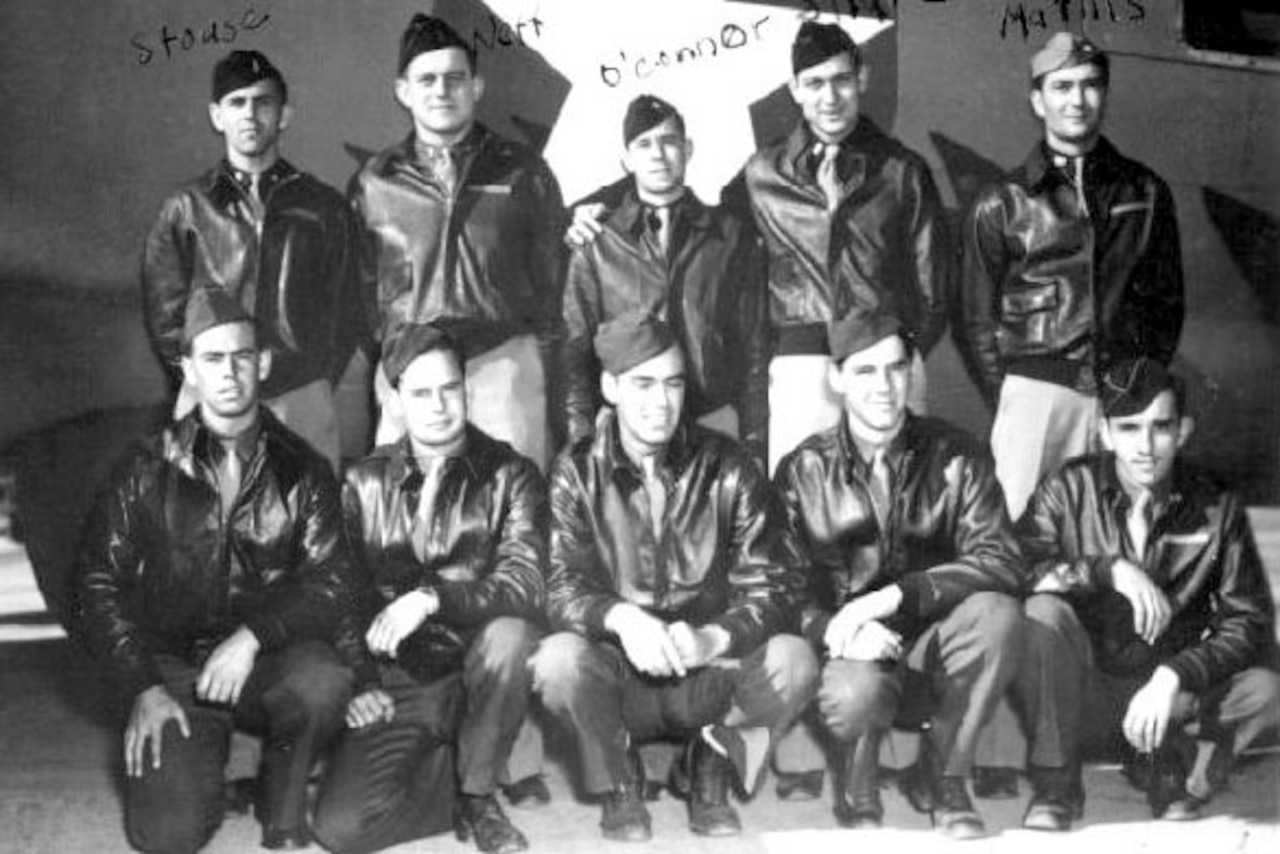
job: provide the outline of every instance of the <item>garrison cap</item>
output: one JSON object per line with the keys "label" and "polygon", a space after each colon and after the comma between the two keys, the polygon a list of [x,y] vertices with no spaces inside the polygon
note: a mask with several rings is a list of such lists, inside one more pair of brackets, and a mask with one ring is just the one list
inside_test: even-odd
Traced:
{"label": "garrison cap", "polygon": [[273,80],[279,88],[281,100],[287,102],[287,86],[279,70],[269,61],[265,55],[257,51],[236,50],[231,52],[215,65],[212,78],[212,102],[217,103],[228,93],[251,86],[263,80]]}
{"label": "garrison cap", "polygon": [[1064,31],[1057,33],[1050,37],[1041,50],[1032,56],[1030,64],[1032,81],[1036,80],[1051,72],[1087,64],[1098,64],[1105,72],[1109,66],[1108,55],[1086,37]]}
{"label": "garrison cap", "polygon": [[382,356],[382,367],[391,386],[396,387],[401,376],[407,368],[419,355],[434,350],[445,350],[453,353],[460,367],[465,371],[465,355],[459,342],[442,327],[434,323],[409,323],[401,326],[388,335],[383,345]]}
{"label": "garrison cap", "polygon": [[1173,392],[1180,408],[1184,390],[1181,382],[1160,362],[1148,357],[1140,357],[1123,360],[1114,364],[1104,372],[1099,390],[1099,396],[1104,416],[1108,418],[1131,416],[1142,412],[1164,391]]}
{"label": "garrison cap", "polygon": [[850,35],[837,24],[822,24],[812,21],[806,21],[800,26],[792,46],[792,65],[793,75],[798,75],[805,70],[844,53],[850,53],[856,65],[859,59],[859,52],[856,44]]}
{"label": "garrison cap", "polygon": [[628,146],[638,136],[656,127],[672,117],[676,118],[682,134],[684,130],[684,118],[674,106],[662,99],[652,95],[646,94],[637,97],[630,102],[625,115],[623,125],[624,146]]}
{"label": "garrison cap", "polygon": [[867,349],[884,339],[896,335],[902,337],[905,343],[909,340],[904,325],[897,316],[880,308],[868,309],[856,306],[842,317],[832,321],[828,326],[828,343],[831,357],[838,365],[850,356]]}
{"label": "garrison cap", "polygon": [[204,332],[221,325],[243,322],[254,324],[254,317],[241,303],[236,297],[220,286],[204,286],[192,291],[186,306],[182,336],[182,347],[185,352],[189,352],[195,339]]}
{"label": "garrison cap", "polygon": [[594,349],[605,371],[618,376],[659,355],[677,344],[676,337],[669,324],[649,313],[633,312],[619,316],[601,325],[594,336]]}
{"label": "garrison cap", "polygon": [[420,54],[453,47],[461,49],[467,56],[470,68],[474,71],[476,63],[475,46],[468,44],[444,19],[419,13],[412,18],[402,35],[398,63],[398,73],[403,74],[408,65]]}

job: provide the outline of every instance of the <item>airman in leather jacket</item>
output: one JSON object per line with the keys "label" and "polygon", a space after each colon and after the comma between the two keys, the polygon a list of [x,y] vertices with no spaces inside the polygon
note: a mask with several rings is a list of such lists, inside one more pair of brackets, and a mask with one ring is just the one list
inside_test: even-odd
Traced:
{"label": "airman in leather jacket", "polygon": [[327,463],[263,408],[255,434],[242,440],[250,449],[238,498],[224,524],[216,470],[226,450],[202,423],[198,409],[134,447],[121,462],[88,523],[79,582],[79,623],[91,649],[103,651],[112,663],[117,685],[127,699],[163,681],[152,654],[168,653],[199,663],[241,624],[252,631],[266,653],[307,638],[331,641],[353,600],[351,555],[343,527],[338,489]]}
{"label": "airman in leather jacket", "polygon": [[738,413],[741,439],[763,460],[768,423],[767,400],[769,346],[762,252],[748,220],[702,204],[689,190],[673,207],[672,255],[668,260],[644,237],[644,210],[633,187],[603,224],[603,233],[594,241],[576,250],[570,261],[564,304],[565,334],[564,357],[570,442],[590,434],[599,404],[599,364],[592,349],[592,337],[599,324],[628,312],[648,310],[676,327],[688,360],[690,387],[687,409],[694,418],[730,404]]}
{"label": "airman in leather jacket", "polygon": [[263,204],[259,213],[226,160],[184,187],[166,201],[145,243],[142,265],[142,288],[148,334],[158,358],[176,374],[188,295],[197,288],[222,287],[237,297],[255,317],[262,343],[274,352],[273,369],[261,392],[266,400],[319,379],[338,380],[361,336],[351,248],[352,232],[348,207],[340,193],[281,159],[262,176]]}
{"label": "airman in leather jacket", "polygon": [[753,461],[730,439],[686,423],[680,426],[668,447],[664,463],[668,485],[666,537],[656,541],[645,501],[643,476],[621,447],[615,411],[610,406],[601,411],[594,435],[576,443],[556,460],[551,485],[552,524],[548,584],[548,609],[554,630],[574,632],[596,641],[613,638],[604,628],[604,617],[613,606],[625,602],[638,605],[664,621],[722,625],[732,639],[726,657],[740,657],[756,649],[772,635],[791,628],[799,574],[781,561],[768,484]]}
{"label": "airman in leather jacket", "polygon": [[[1178,675],[1181,689],[1198,694],[1253,665],[1276,666],[1275,619],[1272,597],[1244,508],[1236,496],[1219,488],[1186,464],[1177,462],[1168,497],[1158,504],[1144,555],[1135,555],[1125,528],[1131,502],[1116,473],[1114,455],[1104,454],[1072,461],[1037,490],[1017,528],[1037,579],[1052,573],[1093,638],[1099,666],[1106,672],[1146,678],[1157,665],[1166,665]],[[1173,612],[1168,626],[1152,645],[1134,634],[1132,610],[1110,583],[1110,567],[1121,558],[1141,568],[1165,594]]]}
{"label": "airman in leather jacket", "polygon": [[1006,372],[1055,383],[1086,394],[1096,391],[1096,378],[1110,364],[1125,358],[1148,356],[1168,365],[1176,349],[1184,317],[1183,281],[1178,231],[1171,193],[1165,183],[1149,169],[1123,156],[1103,137],[1083,162],[1085,208],[1070,177],[1053,163],[1045,143],[1037,144],[1022,167],[1007,180],[980,195],[964,228],[964,283],[960,301],[961,321],[955,329],[958,346],[984,397],[994,406]]}
{"label": "airman in leather jacket", "polygon": [[897,630],[912,637],[929,623],[941,617],[971,593],[988,590],[1017,596],[1023,585],[1022,555],[1011,529],[989,456],[975,439],[937,419],[910,416],[886,455],[893,474],[887,524],[879,525],[870,492],[868,463],[862,459],[843,420],[839,425],[811,437],[783,460],[774,478],[783,508],[788,547],[798,562],[809,567],[807,594],[801,617],[803,634],[819,646],[831,617],[847,601],[892,584],[899,585],[904,597],[896,615],[887,621]]}
{"label": "airman in leather jacket", "polygon": [[364,650],[363,634],[375,614],[404,594],[418,588],[431,588],[438,595],[441,608],[401,645],[397,660],[407,671],[424,676],[440,675],[459,669],[464,654],[482,625],[499,616],[514,616],[541,624],[545,601],[543,566],[546,552],[547,508],[545,485],[534,464],[504,444],[468,424],[464,453],[445,460],[429,526],[425,561],[415,555],[413,539],[423,475],[416,462],[407,436],[393,445],[383,446],[347,471],[343,496],[344,514],[357,560],[370,580],[372,600],[363,604],[343,633],[343,653],[355,658],[358,688],[378,684],[377,668]]}

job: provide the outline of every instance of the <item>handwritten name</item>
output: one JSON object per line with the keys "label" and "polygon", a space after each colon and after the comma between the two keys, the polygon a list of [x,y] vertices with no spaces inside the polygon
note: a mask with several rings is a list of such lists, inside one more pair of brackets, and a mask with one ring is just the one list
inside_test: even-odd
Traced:
{"label": "handwritten name", "polygon": [[[823,14],[843,15],[855,18],[860,17],[872,17],[881,22],[892,19],[896,16],[898,0],[804,0],[804,8],[801,13],[802,20],[812,20]],[[938,0],[926,0],[926,2],[938,2]]]}
{"label": "handwritten name", "polygon": [[767,15],[745,25],[730,22],[721,26],[719,32],[698,38],[692,43],[658,51],[652,54],[628,55],[627,51],[619,50],[617,64],[601,62],[599,68],[601,81],[611,88],[620,86],[629,75],[637,79],[645,79],[658,72],[672,67],[714,58],[724,51],[732,51],[763,39],[762,29],[771,17]]}
{"label": "handwritten name", "polygon": [[1019,34],[1024,42],[1030,40],[1033,33],[1066,27],[1081,21],[1109,21],[1115,23],[1131,23],[1146,19],[1146,0],[1051,0],[1051,2],[1033,3],[1010,3],[1006,5],[1001,19],[999,32],[1002,39]]}
{"label": "handwritten name", "polygon": [[488,51],[527,45],[526,30],[531,31],[533,40],[539,38],[545,25],[543,21],[535,15],[529,18],[519,18],[514,25],[509,24],[490,12],[486,26],[474,27],[472,36],[473,48],[477,52],[482,48]]}
{"label": "handwritten name", "polygon": [[136,63],[141,66],[153,66],[157,59],[172,60],[176,55],[202,47],[226,45],[234,43],[243,32],[257,30],[267,25],[271,19],[270,13],[260,13],[250,6],[237,18],[213,20],[197,25],[170,27],[169,23],[162,24],[157,30],[135,33],[130,39],[130,45],[136,52]]}

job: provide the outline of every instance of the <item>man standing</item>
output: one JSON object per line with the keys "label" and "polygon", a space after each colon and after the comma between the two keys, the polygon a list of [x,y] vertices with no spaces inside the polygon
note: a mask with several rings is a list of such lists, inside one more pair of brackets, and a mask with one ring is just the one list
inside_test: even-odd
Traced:
{"label": "man standing", "polygon": [[996,414],[990,441],[1012,519],[1018,518],[1040,479],[1068,459],[1092,450],[1097,437],[1097,378],[1109,364],[1125,358],[1146,356],[1168,365],[1176,349],[1184,315],[1180,245],[1172,197],[1166,184],[1148,168],[1121,155],[1101,133],[1110,83],[1108,56],[1083,36],[1058,32],[1031,60],[1031,106],[1043,124],[1044,138],[1011,178],[979,195],[964,229],[964,279],[957,342],[978,387]]}
{"label": "man standing", "polygon": [[844,404],[842,423],[808,439],[781,461],[776,477],[790,548],[809,573],[809,597],[801,616],[802,631],[826,658],[817,704],[820,718],[841,747],[834,792],[836,818],[843,827],[877,827],[882,818],[877,765],[881,736],[904,711],[929,725],[922,739],[920,773],[939,830],[953,839],[981,837],[985,827],[965,788],[978,733],[1015,674],[1022,636],[1020,555],[988,456],[970,436],[938,420],[916,417],[907,410],[913,353],[902,322],[892,314],[876,311],[847,316],[831,325],[829,382]]}
{"label": "man standing", "polygon": [[768,336],[763,258],[748,221],[724,210],[705,207],[685,184],[686,166],[694,151],[680,112],[655,96],[641,95],[631,102],[623,122],[624,164],[634,181],[594,241],[577,249],[570,260],[564,306],[565,336],[564,357],[571,442],[590,434],[598,407],[600,367],[591,345],[597,328],[611,319],[633,311],[649,312],[665,321],[674,329],[688,358],[686,413],[704,425],[742,439],[763,464],[766,453]]}
{"label": "man standing", "polygon": [[[254,316],[263,348],[273,351],[272,371],[262,387],[262,402],[290,429],[302,436],[337,468],[341,456],[333,390],[351,358],[360,333],[350,249],[351,224],[343,195],[280,158],[280,135],[288,127],[292,114],[284,78],[265,56],[255,51],[233,51],[215,66],[209,115],[212,125],[225,141],[225,157],[218,165],[168,198],[145,244],[142,267],[145,320],[153,349],[178,381],[185,310],[194,293],[209,286],[225,289]],[[175,407],[174,418],[181,418],[196,405],[193,390],[183,385]]]}
{"label": "man standing", "polygon": [[[466,347],[468,412],[472,423],[546,468],[554,443],[549,428],[548,367],[555,361],[563,264],[560,244],[563,216],[559,187],[546,164],[535,152],[499,136],[475,119],[486,81],[477,73],[475,50],[440,18],[417,14],[402,35],[395,95],[413,119],[409,138],[369,159],[353,178],[349,193],[361,228],[358,248],[361,285],[377,319],[375,336],[384,343],[402,324],[432,322],[443,326]],[[404,423],[388,411],[385,369],[374,378],[382,408],[377,443],[389,444],[404,434]]]}
{"label": "man standing", "polygon": [[[447,828],[456,785],[457,796],[452,818],[460,839],[474,838],[480,852],[506,854],[527,849],[525,837],[509,821],[494,795],[512,746],[529,709],[530,683],[528,660],[540,636],[547,517],[545,485],[533,463],[468,423],[464,359],[460,346],[433,325],[407,325],[387,341],[382,364],[409,432],[394,445],[382,447],[348,471],[344,502],[351,537],[376,601],[343,643],[356,662],[357,692],[347,711],[348,733],[340,744],[317,806],[316,836],[334,852],[369,852]],[[450,773],[456,744],[457,780]]]}
{"label": "man standing", "polygon": [[534,657],[534,683],[547,709],[567,722],[577,735],[586,791],[603,798],[602,834],[609,840],[638,841],[651,838],[650,818],[643,801],[643,769],[633,747],[652,738],[677,737],[686,743],[682,770],[689,790],[689,828],[702,835],[731,835],[740,832],[740,819],[727,800],[732,769],[745,790],[753,791],[773,736],[785,729],[811,698],[818,664],[802,639],[781,633],[788,625],[797,577],[779,558],[766,482],[755,464],[729,439],[683,421],[686,363],[673,331],[656,318],[632,314],[602,325],[595,338],[607,408],[593,436],[580,440],[557,459],[552,476],[552,515],[548,607],[556,633],[546,639]]}
{"label": "man standing", "polygon": [[191,852],[205,845],[223,818],[223,768],[233,727],[249,729],[265,738],[257,814],[266,848],[298,848],[307,845],[306,784],[315,756],[340,731],[352,677],[329,643],[352,600],[350,555],[343,529],[337,485],[323,459],[258,404],[258,388],[271,371],[272,353],[258,346],[253,321],[233,295],[213,285],[194,292],[187,303],[182,371],[197,408],[139,445],[122,461],[88,524],[78,587],[81,630],[87,647],[105,660],[129,714],[124,734],[126,827],[131,844],[142,851]]}
{"label": "man standing", "polygon": [[1054,709],[1053,727],[1029,723],[1031,779],[1038,786],[1024,823],[1043,830],[1066,830],[1083,809],[1079,762],[1084,748],[1103,746],[1122,733],[1128,777],[1146,791],[1154,816],[1172,820],[1191,820],[1225,778],[1234,757],[1266,729],[1280,723],[1280,678],[1272,597],[1243,505],[1236,496],[1217,487],[1178,457],[1193,428],[1179,384],[1157,360],[1140,358],[1117,363],[1101,378],[1101,443],[1107,452],[1070,462],[1039,486],[1017,528],[1037,576],[1036,592],[1057,594],[1029,599],[1028,654],[1018,682],[1024,710]]}

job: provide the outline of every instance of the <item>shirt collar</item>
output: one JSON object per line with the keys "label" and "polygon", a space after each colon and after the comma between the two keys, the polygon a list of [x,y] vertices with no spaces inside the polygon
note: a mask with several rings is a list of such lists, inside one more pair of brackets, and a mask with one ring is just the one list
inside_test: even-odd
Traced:
{"label": "shirt collar", "polygon": [[[855,475],[864,480],[870,476],[872,460],[865,458],[856,440],[849,429],[847,415],[842,415],[837,434],[837,440],[840,457],[847,478]],[[885,458],[891,470],[896,474],[901,470],[912,446],[916,427],[915,417],[908,411],[902,428],[885,449]]]}
{"label": "shirt collar", "polygon": [[[646,227],[646,215],[652,206],[640,200],[633,182],[629,188],[611,219],[620,231],[638,237],[642,235]],[[675,230],[677,222],[683,227],[698,229],[710,228],[712,221],[709,209],[699,200],[691,188],[687,188],[682,196],[670,204],[672,229]]]}
{"label": "shirt collar", "polygon": [[[1100,456],[1096,474],[1100,484],[1103,498],[1106,505],[1117,513],[1125,513],[1133,505],[1134,499],[1123,482],[1117,470],[1117,463],[1114,453],[1109,452]],[[1168,509],[1180,505],[1187,493],[1186,474],[1180,461],[1175,461],[1173,472],[1169,481],[1153,493],[1153,516],[1161,515]]]}
{"label": "shirt collar", "polygon": [[[618,428],[616,410],[611,406],[605,406],[596,422],[596,437],[593,443],[593,449],[603,462],[608,476],[616,481],[630,479],[633,485],[645,482],[643,473],[623,448]],[[686,421],[682,418],[664,454],[660,468],[662,472],[669,473],[678,481],[693,455],[692,439]]]}
{"label": "shirt collar", "polygon": [[[413,450],[410,437],[406,434],[393,445],[389,465],[389,480],[403,489],[416,488],[421,485],[424,473]],[[458,454],[448,456],[440,470],[442,477],[455,467],[461,466],[472,477],[480,477],[480,457],[484,448],[484,436],[469,422],[466,427],[466,435],[464,443]]]}
{"label": "shirt collar", "polygon": [[[1054,163],[1055,152],[1051,150],[1043,138],[1032,150],[1024,165],[1024,169],[1029,186],[1035,187],[1061,176],[1062,172]],[[1086,174],[1109,173],[1118,161],[1118,153],[1106,137],[1099,137],[1093,148],[1084,156]]]}

